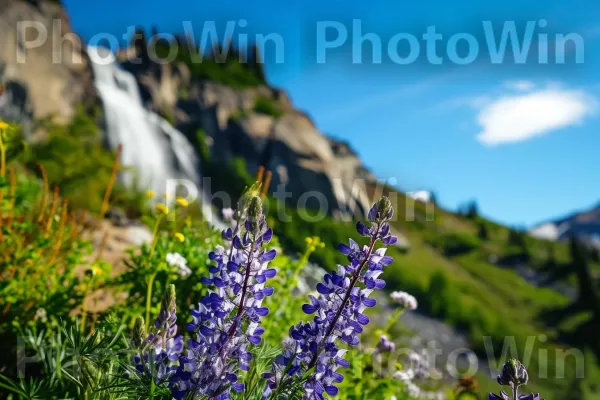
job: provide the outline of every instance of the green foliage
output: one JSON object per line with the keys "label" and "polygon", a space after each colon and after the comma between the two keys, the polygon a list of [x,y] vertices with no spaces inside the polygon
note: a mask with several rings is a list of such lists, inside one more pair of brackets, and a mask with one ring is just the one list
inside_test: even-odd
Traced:
{"label": "green foliage", "polygon": [[255,101],[254,107],[254,111],[263,114],[268,115],[276,119],[281,117],[284,113],[280,108],[276,102],[272,98],[264,96],[258,96]]}
{"label": "green foliage", "polygon": [[475,201],[472,201],[468,203],[464,205],[463,205],[459,211],[459,213],[469,219],[474,220],[479,216],[479,212],[477,204]]}
{"label": "green foliage", "polygon": [[[208,274],[208,253],[214,249],[222,241],[219,232],[214,230],[204,221],[191,218],[187,210],[179,208],[171,212],[167,218],[159,220],[160,216],[153,215],[151,224],[158,223],[160,228],[156,234],[154,242],[130,250],[129,257],[126,261],[127,270],[117,278],[116,284],[119,289],[128,293],[126,306],[118,310],[120,317],[131,326],[136,317],[145,313],[145,304],[149,286],[152,286],[150,302],[152,306],[150,316],[157,316],[159,301],[166,288],[166,284],[175,284],[180,294],[177,298],[178,309],[187,310],[192,305],[197,303],[205,292],[198,278]],[[177,253],[187,260],[187,266],[191,269],[191,274],[187,275],[179,273],[177,268],[166,261],[168,253]],[[183,238],[183,242],[176,238]]]}
{"label": "green foliage", "polygon": [[490,239],[489,238],[488,230],[486,225],[485,222],[481,221],[480,221],[478,225],[478,238],[485,241],[486,240]]}
{"label": "green foliage", "polygon": [[445,256],[455,256],[470,252],[478,248],[479,246],[479,241],[471,235],[464,233],[456,233],[452,232],[450,233],[432,234],[428,241],[433,247],[441,251]]}
{"label": "green foliage", "polygon": [[[0,217],[0,291],[2,299],[0,313],[0,333],[6,332],[10,328],[10,324],[30,324],[39,319],[47,319],[55,320],[66,317],[71,310],[78,305],[82,295],[82,288],[75,274],[75,269],[84,264],[84,259],[90,252],[90,245],[81,238],[81,228],[61,198],[44,191],[37,182],[25,174],[19,172],[11,185],[0,185],[0,209],[4,218]],[[0,182],[6,182],[0,176]]]}
{"label": "green foliage", "polygon": [[72,207],[85,209],[96,212],[100,211],[104,193],[110,179],[115,157],[111,152],[106,150],[101,142],[95,116],[88,114],[80,107],[72,120],[66,125],[54,123],[51,119],[41,120],[40,127],[45,133],[45,139],[31,147],[32,156],[27,164],[31,170],[38,170],[36,164],[40,163],[45,167],[48,177],[48,181],[51,187],[59,187],[63,196],[68,199]]}
{"label": "green foliage", "polygon": [[247,110],[241,109],[239,109],[232,113],[229,118],[229,121],[235,123],[239,124],[241,121],[248,117],[249,114]]}
{"label": "green foliage", "polygon": [[[95,114],[90,114],[80,107],[68,124],[57,124],[50,118],[40,121],[39,128],[45,135],[44,139],[31,146],[31,155],[27,158],[26,167],[40,174],[39,163],[45,168],[50,187],[58,187],[62,196],[68,200],[71,208],[88,210],[96,213],[100,212],[103,202],[105,192],[112,178],[112,173],[115,162],[115,154],[111,151],[107,150],[101,140]],[[147,200],[144,189],[138,185],[134,177],[134,183],[131,187],[126,189],[117,182],[111,193],[111,205],[122,208],[130,217],[138,217],[138,210],[145,208]],[[130,171],[135,177],[137,171]]]}
{"label": "green foliage", "polygon": [[[140,35],[134,44],[139,50],[139,57],[147,62],[151,62],[147,52],[152,50],[158,60],[169,60],[169,54],[176,54],[174,62],[181,62],[189,68],[192,78],[215,81],[236,89],[240,89],[262,85],[266,83],[261,61],[256,52],[247,56],[239,53],[245,49],[238,49],[230,42],[223,47],[215,46],[207,53],[202,53],[193,42],[182,36],[176,36],[175,42],[167,43],[164,39],[148,44],[144,35]],[[138,30],[138,34],[144,32]]]}

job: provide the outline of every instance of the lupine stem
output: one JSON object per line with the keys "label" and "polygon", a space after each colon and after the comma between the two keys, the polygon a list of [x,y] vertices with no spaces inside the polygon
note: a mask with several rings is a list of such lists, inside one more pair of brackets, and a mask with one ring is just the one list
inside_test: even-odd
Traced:
{"label": "lupine stem", "polygon": [[400,307],[390,318],[386,326],[383,331],[383,334],[387,334],[389,331],[397,321],[404,311],[404,307]]}
{"label": "lupine stem", "polygon": [[90,288],[89,281],[86,285],[86,290],[85,290],[82,302],[82,316],[80,328],[82,332],[85,332],[85,328],[87,316],[87,312],[86,299],[89,293],[89,286]]}
{"label": "lupine stem", "polygon": [[[150,315],[150,310],[152,301],[153,283],[158,271],[155,271],[149,276],[148,283],[146,302],[145,325],[147,331],[149,327]],[[153,240],[151,244],[150,253],[150,259],[154,252],[158,239],[158,232],[163,216],[162,214],[157,217],[153,232]]]}
{"label": "lupine stem", "polygon": [[151,244],[150,252],[150,256],[152,256],[158,240],[158,232],[163,216],[162,214],[157,217],[153,232],[153,240]]}
{"label": "lupine stem", "polygon": [[146,332],[149,328],[150,314],[150,310],[152,301],[153,283],[155,278],[157,274],[157,270],[150,275],[148,282],[147,294],[146,303],[146,312],[145,316],[146,316],[145,320],[146,326],[145,325]]}

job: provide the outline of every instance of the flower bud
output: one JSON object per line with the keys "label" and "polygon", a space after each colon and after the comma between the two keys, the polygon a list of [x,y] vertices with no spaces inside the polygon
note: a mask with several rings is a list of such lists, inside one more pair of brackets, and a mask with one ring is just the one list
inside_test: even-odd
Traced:
{"label": "flower bud", "polygon": [[132,334],[132,341],[135,348],[140,348],[145,340],[147,336],[145,330],[145,323],[144,318],[140,316],[136,318],[134,328]]}
{"label": "flower bud", "polygon": [[261,200],[259,196],[255,196],[250,199],[250,201],[248,211],[248,216],[251,222],[256,223],[260,220],[263,214],[262,208],[262,204]]}
{"label": "flower bud", "polygon": [[381,222],[386,221],[392,218],[393,214],[393,208],[391,202],[388,197],[382,196],[379,201],[376,202],[371,209],[368,216],[369,221],[374,222]]}
{"label": "flower bud", "polygon": [[528,374],[525,368],[521,362],[515,359],[509,359],[504,365],[500,374],[498,375],[497,380],[500,385],[504,385],[514,387],[516,387],[527,384],[528,380]]}

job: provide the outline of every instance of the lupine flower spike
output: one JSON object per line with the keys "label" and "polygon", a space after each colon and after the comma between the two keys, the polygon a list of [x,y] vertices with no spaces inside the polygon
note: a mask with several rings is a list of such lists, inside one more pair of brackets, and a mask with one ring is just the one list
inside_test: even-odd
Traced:
{"label": "lupine flower spike", "polygon": [[182,336],[177,335],[176,314],[176,306],[175,289],[174,285],[169,285],[163,297],[159,314],[154,323],[147,337],[144,327],[144,319],[140,317],[136,321],[132,338],[132,343],[137,350],[133,358],[136,369],[141,375],[153,380],[158,384],[162,382],[166,382],[177,369],[179,356],[183,349],[184,345]]}
{"label": "lupine flower spike", "polygon": [[219,247],[208,256],[215,264],[209,268],[210,275],[200,281],[212,288],[192,313],[193,321],[187,325],[194,338],[189,341],[187,355],[180,357],[181,365],[173,382],[173,397],[180,398],[191,392],[192,397],[207,396],[212,399],[230,399],[230,390],[242,391],[244,387],[238,376],[239,370],[248,370],[252,357],[248,346],[259,344],[264,330],[261,326],[261,319],[270,311],[261,304],[265,298],[273,294],[273,288],[265,286],[266,281],[275,276],[276,270],[268,267],[269,262],[275,258],[275,250],[266,251],[262,248],[272,239],[272,230],[268,228],[262,210],[262,205],[259,197],[255,196],[250,199],[247,209],[247,217],[240,229],[236,229],[236,235],[229,227],[222,235],[230,240],[230,249]]}
{"label": "lupine flower spike", "polygon": [[311,322],[299,324],[290,328],[290,334],[293,344],[288,346],[287,350],[276,358],[271,371],[262,375],[269,381],[263,395],[268,396],[272,393],[284,394],[293,378],[309,373],[303,384],[304,399],[323,399],[325,394],[335,396],[338,392],[337,384],[343,380],[343,376],[336,371],[340,367],[348,368],[349,362],[343,358],[347,350],[340,348],[337,342],[338,338],[347,345],[356,346],[360,341],[358,336],[369,322],[369,318],[363,313],[366,308],[375,306],[376,300],[369,297],[374,290],[384,288],[385,282],[379,278],[384,268],[392,263],[393,259],[385,255],[386,247],[375,249],[376,243],[380,241],[386,245],[393,245],[398,239],[391,235],[388,222],[393,216],[394,211],[389,199],[383,196],[371,209],[368,216],[371,227],[359,222],[356,229],[360,235],[369,238],[369,244],[361,248],[354,240],[350,239],[349,245],[341,244],[338,250],[348,257],[348,265],[339,267],[330,273],[326,274],[323,281],[317,285],[318,297],[310,296],[310,303],[303,306],[303,311],[307,314],[315,316]]}

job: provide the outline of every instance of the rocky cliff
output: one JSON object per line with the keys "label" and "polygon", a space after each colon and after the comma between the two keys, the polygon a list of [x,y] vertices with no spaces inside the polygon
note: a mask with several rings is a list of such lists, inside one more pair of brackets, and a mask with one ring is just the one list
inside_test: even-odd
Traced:
{"label": "rocky cliff", "polygon": [[[119,57],[122,68],[132,73],[137,80],[142,100],[147,108],[162,115],[194,142],[198,130],[204,131],[211,153],[211,159],[225,161],[235,157],[242,157],[252,175],[261,164],[273,172],[271,191],[284,190],[292,204],[304,207],[327,206],[324,210],[331,214],[352,214],[365,212],[369,204],[365,185],[375,180],[347,144],[334,140],[321,133],[306,113],[296,110],[285,92],[263,85],[235,89],[224,84],[192,76],[187,66],[182,63],[158,64],[147,62],[136,64],[125,61],[132,48],[120,52]],[[0,81],[7,89],[0,104],[0,117],[15,120],[23,120],[53,115],[60,121],[67,121],[73,114],[78,104],[96,104],[102,107],[94,88],[94,79],[89,59],[70,28],[65,12],[55,1],[0,0],[0,34],[6,44],[0,50]],[[17,23],[31,20],[51,33],[53,24],[60,23],[62,28],[61,60],[56,63],[56,46],[51,39],[36,47],[26,45],[36,37],[24,37],[17,33]],[[28,33],[35,34],[35,29],[30,29]]]}
{"label": "rocky cliff", "polygon": [[52,115],[60,122],[67,122],[74,113],[78,104],[93,105],[96,101],[92,75],[88,59],[82,48],[80,39],[72,32],[67,15],[57,1],[48,1],[0,0],[0,36],[2,43],[0,47],[0,82],[6,91],[0,100],[0,117],[26,123],[33,118],[40,118]]}
{"label": "rocky cliff", "polygon": [[565,217],[543,223],[533,228],[530,232],[531,235],[540,238],[550,240],[566,240],[573,235],[596,247],[600,248],[600,204],[590,209],[569,215]]}
{"label": "rocky cliff", "polygon": [[[334,214],[364,213],[370,202],[364,185],[376,180],[347,144],[328,137],[320,132],[308,115],[294,108],[287,94],[283,91],[265,86],[237,89],[215,82],[191,79],[187,68],[184,64],[166,65],[135,65],[124,62],[123,66],[137,77],[147,107],[166,116],[193,141],[197,130],[201,129],[207,136],[213,159],[227,160],[235,156],[243,157],[250,173],[255,173],[259,166],[263,165],[273,172],[272,192],[284,187],[290,201],[297,205],[309,207],[327,206],[327,212]],[[259,101],[267,102],[279,111],[275,116],[256,108]]]}

